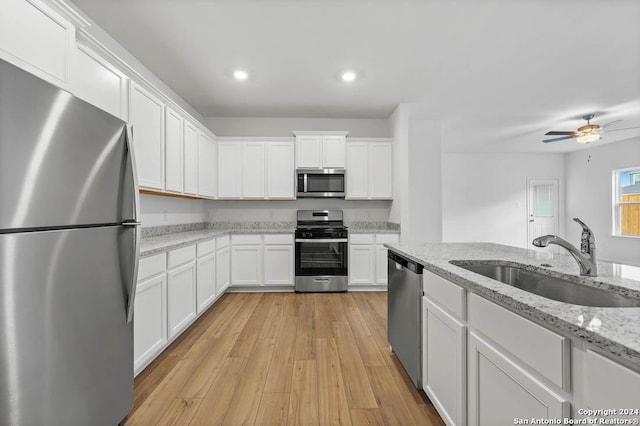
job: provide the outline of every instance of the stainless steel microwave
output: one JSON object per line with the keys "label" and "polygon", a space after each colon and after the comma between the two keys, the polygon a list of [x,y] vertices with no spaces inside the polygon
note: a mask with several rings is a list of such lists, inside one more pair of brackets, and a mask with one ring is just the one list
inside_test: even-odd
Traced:
{"label": "stainless steel microwave", "polygon": [[330,169],[297,169],[297,198],[345,198],[345,169]]}

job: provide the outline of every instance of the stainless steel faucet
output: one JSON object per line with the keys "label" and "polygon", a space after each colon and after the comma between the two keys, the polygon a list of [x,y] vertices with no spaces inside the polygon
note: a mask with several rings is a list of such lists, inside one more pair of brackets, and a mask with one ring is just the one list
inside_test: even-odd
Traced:
{"label": "stainless steel faucet", "polygon": [[573,220],[582,226],[580,250],[567,241],[556,235],[547,235],[536,238],[532,241],[533,245],[539,247],[546,247],[550,244],[554,244],[565,248],[578,263],[580,268],[580,274],[584,276],[597,276],[596,250],[594,234],[587,225],[578,218],[573,218]]}

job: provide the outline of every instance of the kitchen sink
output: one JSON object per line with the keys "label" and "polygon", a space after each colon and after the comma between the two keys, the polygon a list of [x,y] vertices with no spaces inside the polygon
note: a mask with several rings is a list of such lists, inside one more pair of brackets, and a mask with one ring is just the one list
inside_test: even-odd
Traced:
{"label": "kitchen sink", "polygon": [[561,278],[511,265],[503,265],[485,262],[449,261],[454,265],[534,294],[561,302],[585,306],[604,307],[640,307],[640,299],[619,294],[609,290],[600,289]]}

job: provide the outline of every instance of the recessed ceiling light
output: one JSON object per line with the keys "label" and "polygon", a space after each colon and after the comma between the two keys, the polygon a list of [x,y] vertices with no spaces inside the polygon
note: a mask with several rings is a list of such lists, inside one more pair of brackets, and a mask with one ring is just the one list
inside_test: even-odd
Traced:
{"label": "recessed ceiling light", "polygon": [[353,71],[346,71],[342,73],[341,77],[344,82],[351,82],[355,80],[357,76],[355,72]]}
{"label": "recessed ceiling light", "polygon": [[240,69],[238,69],[233,72],[234,79],[242,81],[248,79],[248,75],[247,71]]}

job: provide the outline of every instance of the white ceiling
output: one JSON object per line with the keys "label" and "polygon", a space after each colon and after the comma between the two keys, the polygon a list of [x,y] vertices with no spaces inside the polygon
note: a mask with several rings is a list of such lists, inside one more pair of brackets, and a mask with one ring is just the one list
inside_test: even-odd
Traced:
{"label": "white ceiling", "polygon": [[[443,136],[449,150],[523,151],[562,152],[580,148],[574,140],[542,145],[542,135],[549,130],[572,130],[584,123],[578,117],[588,113],[598,113],[595,124],[624,118],[618,127],[640,126],[640,0],[144,0],[73,0],[87,14],[204,116],[260,117],[387,118],[399,103],[413,103],[418,116],[443,120]],[[602,142],[610,142],[640,135],[640,129],[607,134]],[[363,77],[349,86],[339,80],[341,70],[354,69]],[[250,79],[242,83],[232,80],[231,71],[240,65],[250,71]]]}

